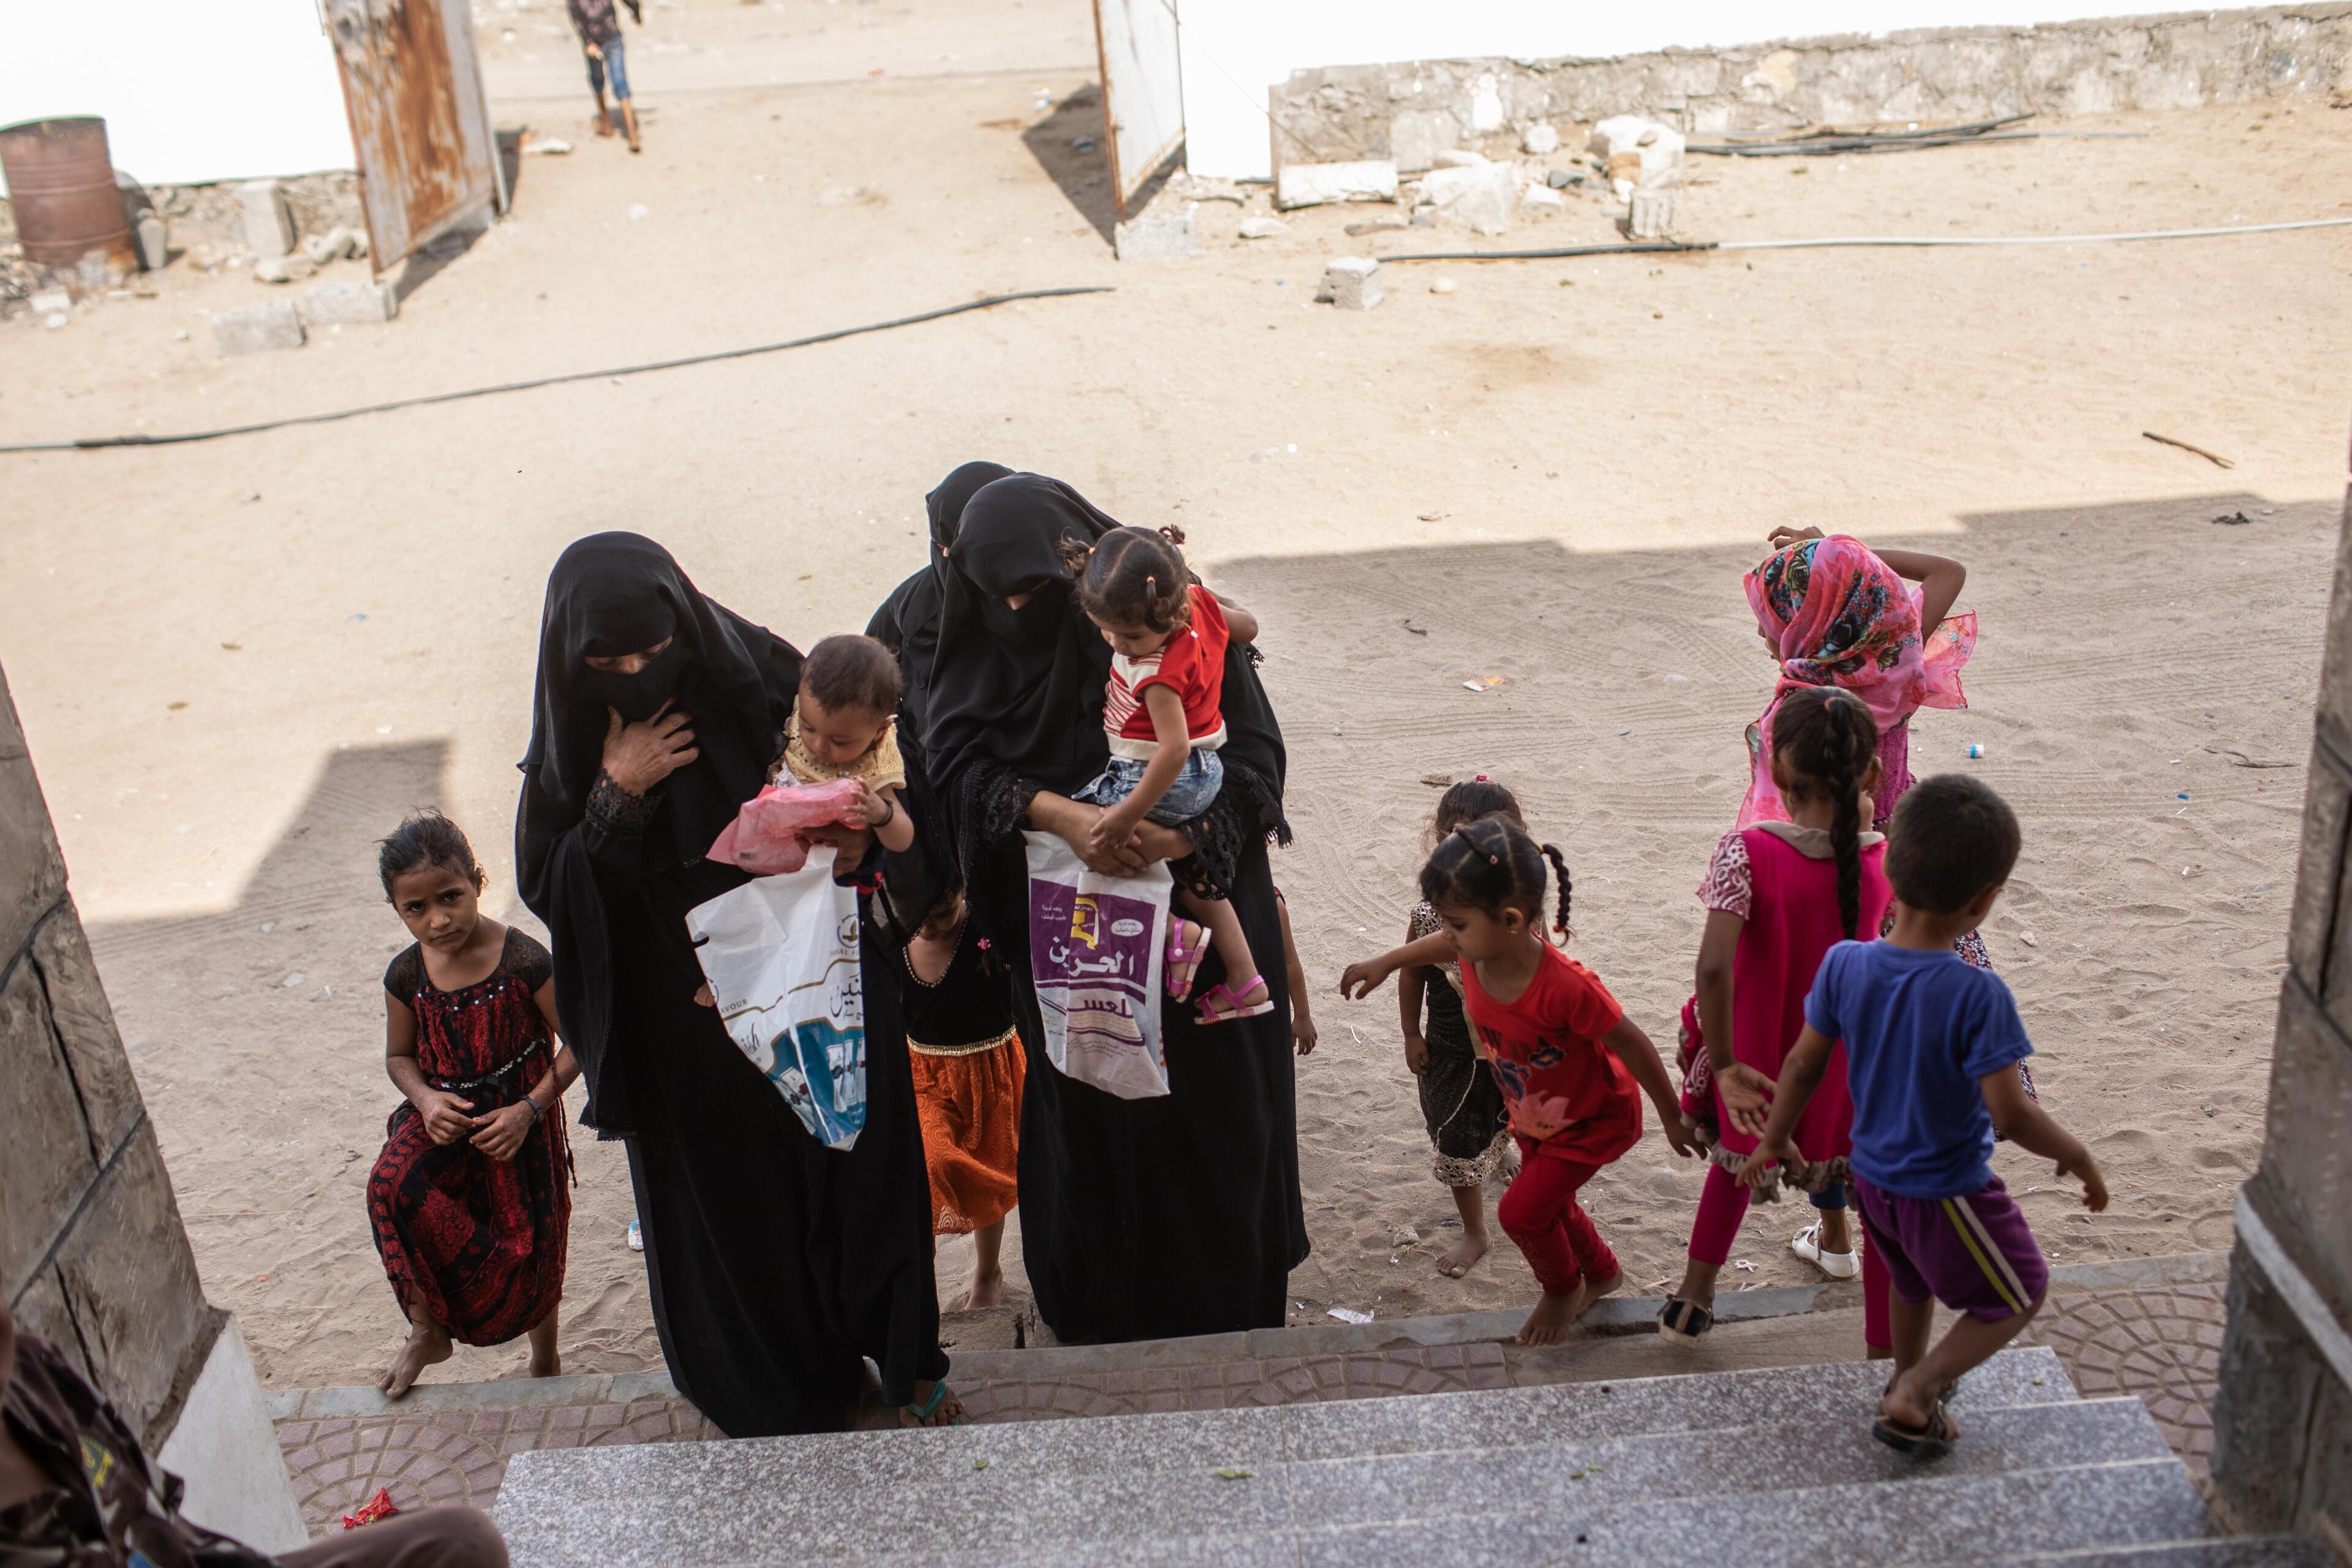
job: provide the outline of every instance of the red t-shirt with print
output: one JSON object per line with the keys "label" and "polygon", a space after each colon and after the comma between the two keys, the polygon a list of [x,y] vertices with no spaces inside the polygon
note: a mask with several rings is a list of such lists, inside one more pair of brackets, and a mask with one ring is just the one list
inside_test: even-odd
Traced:
{"label": "red t-shirt with print", "polygon": [[1538,1153],[1595,1165],[1609,1163],[1639,1142],[1643,1127],[1641,1096],[1629,1068],[1600,1041],[1622,1019],[1622,1006],[1593,973],[1546,942],[1534,977],[1515,1002],[1501,1004],[1482,989],[1471,962],[1460,965],[1465,1005],[1506,1101],[1514,1132],[1538,1144]]}
{"label": "red t-shirt with print", "polygon": [[1195,584],[1189,590],[1191,617],[1188,625],[1176,630],[1160,653],[1135,659],[1115,655],[1106,690],[1105,723],[1114,754],[1148,760],[1156,745],[1156,731],[1140,696],[1152,684],[1169,686],[1181,699],[1192,746],[1198,751],[1220,749],[1225,735],[1221,711],[1222,679],[1230,631],[1220,604],[1210,591]]}

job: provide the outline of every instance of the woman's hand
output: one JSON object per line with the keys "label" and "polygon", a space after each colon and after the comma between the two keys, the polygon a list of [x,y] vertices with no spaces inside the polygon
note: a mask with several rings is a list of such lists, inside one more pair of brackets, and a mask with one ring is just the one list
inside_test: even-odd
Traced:
{"label": "woman's hand", "polygon": [[453,1094],[427,1087],[411,1100],[419,1112],[428,1135],[436,1144],[446,1146],[468,1136],[479,1125],[472,1114],[473,1105]]}
{"label": "woman's hand", "polygon": [[603,753],[603,770],[622,790],[641,797],[678,769],[693,763],[698,756],[689,717],[666,704],[650,720],[626,724],[616,710],[608,709],[609,723]]}
{"label": "woman's hand", "polygon": [[1181,831],[1172,826],[1151,823],[1147,820],[1138,826],[1129,840],[1130,850],[1139,855],[1143,865],[1184,858],[1194,853],[1194,845]]}
{"label": "woman's hand", "polygon": [[1425,1074],[1429,1060],[1429,1048],[1425,1037],[1418,1032],[1406,1034],[1403,1044],[1405,1062],[1410,1071],[1418,1077]]}
{"label": "woman's hand", "polygon": [[482,1119],[480,1127],[470,1141],[474,1148],[491,1159],[500,1163],[510,1161],[520,1149],[538,1119],[530,1104],[520,1101],[498,1110]]}
{"label": "woman's hand", "polygon": [[1826,537],[1819,527],[1798,529],[1783,525],[1773,529],[1768,537],[1768,543],[1775,553],[1791,545],[1822,539]]}
{"label": "woman's hand", "polygon": [[1027,817],[1032,826],[1063,839],[1090,869],[1108,876],[1132,876],[1149,863],[1132,842],[1096,849],[1092,842],[1094,830],[1103,814],[1101,808],[1041,791],[1032,801]]}

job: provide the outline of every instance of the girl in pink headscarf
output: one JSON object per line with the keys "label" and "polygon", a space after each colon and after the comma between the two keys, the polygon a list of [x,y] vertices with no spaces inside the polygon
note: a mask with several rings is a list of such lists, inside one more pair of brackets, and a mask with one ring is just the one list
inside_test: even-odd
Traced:
{"label": "girl in pink headscarf", "polygon": [[1974,612],[1947,618],[1968,576],[1964,565],[1943,557],[1904,551],[1874,552],[1852,537],[1782,527],[1769,537],[1775,552],[1744,580],[1760,636],[1780,667],[1772,700],[1748,732],[1752,780],[1737,822],[1743,828],[1759,820],[1788,819],[1771,779],[1771,721],[1783,696],[1802,686],[1834,687],[1852,691],[1866,704],[1878,726],[1884,784],[1874,801],[1874,826],[1883,827],[1913,779],[1907,766],[1908,720],[1920,707],[1965,708],[1958,671],[1974,650],[1977,630]]}

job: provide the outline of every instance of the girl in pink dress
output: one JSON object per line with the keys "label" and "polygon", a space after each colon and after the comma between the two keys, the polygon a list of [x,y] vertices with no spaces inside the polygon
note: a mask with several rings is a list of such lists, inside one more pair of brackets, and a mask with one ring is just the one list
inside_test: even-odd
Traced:
{"label": "girl in pink dress", "polygon": [[[1661,1313],[1660,1332],[1670,1341],[1693,1345],[1712,1327],[1716,1281],[1747,1210],[1749,1193],[1732,1172],[1756,1142],[1734,1124],[1733,1110],[1766,1105],[1783,1057],[1804,1027],[1804,1003],[1822,957],[1838,941],[1876,937],[1891,897],[1881,869],[1884,837],[1863,826],[1883,780],[1882,737],[1870,710],[1856,695],[1832,687],[1803,686],[1775,701],[1769,776],[1783,815],[1734,829],[1719,842],[1699,896],[1709,910],[1697,962],[1695,1032],[1704,1054],[1692,1062],[1685,1109],[1717,1126],[1717,1159],[1710,1165],[1694,1226],[1684,1281]],[[1866,1338],[1874,1346],[1890,1345],[1883,1275],[1874,1258],[1856,1264],[1843,1183],[1828,1183],[1811,1195],[1820,1216],[1811,1236],[1814,1259],[1835,1279],[1865,1274]],[[1809,1161],[1824,1162],[1850,1152],[1852,1110],[1842,1049],[1832,1052],[1824,1077],[1796,1130],[1795,1142]]]}

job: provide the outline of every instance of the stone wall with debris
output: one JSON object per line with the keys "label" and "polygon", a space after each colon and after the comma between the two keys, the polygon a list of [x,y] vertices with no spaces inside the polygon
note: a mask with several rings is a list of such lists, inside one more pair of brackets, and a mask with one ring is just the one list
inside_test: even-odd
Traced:
{"label": "stone wall with debris", "polygon": [[226,1319],[205,1302],[168,1175],[67,885],[66,868],[3,675],[0,679],[0,1107],[5,1107],[5,1136],[0,1136],[0,1278],[18,1328],[55,1342],[114,1403],[153,1450],[171,1433]]}
{"label": "stone wall with debris", "polygon": [[1276,165],[1391,157],[1403,172],[1430,168],[1434,153],[1543,122],[1585,122],[1634,111],[1701,133],[1838,124],[1972,121],[2025,113],[2065,115],[2162,109],[2352,90],[2352,3],[2098,19],[2036,26],[1923,30],[1589,59],[1462,59],[1331,67],[1298,72],[1270,94]]}

